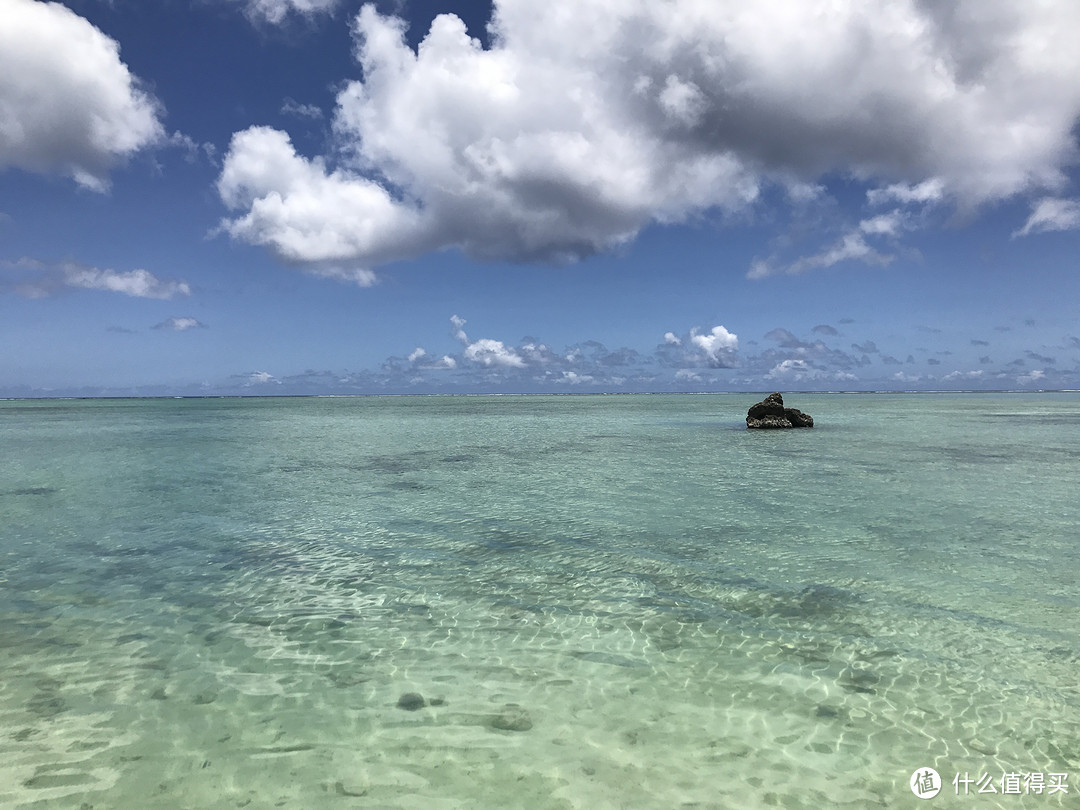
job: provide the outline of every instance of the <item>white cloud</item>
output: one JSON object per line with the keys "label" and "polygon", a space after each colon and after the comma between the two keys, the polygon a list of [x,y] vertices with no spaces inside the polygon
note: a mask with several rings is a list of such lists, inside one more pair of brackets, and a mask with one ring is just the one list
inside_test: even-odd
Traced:
{"label": "white cloud", "polygon": [[815,372],[806,361],[797,359],[786,359],[773,367],[765,376],[770,379],[791,379],[800,380]]}
{"label": "white cloud", "polygon": [[943,379],[948,381],[967,380],[976,380],[980,378],[984,375],[984,370],[977,370],[962,371],[956,370],[945,375],[944,375]]}
{"label": "white cloud", "polygon": [[445,355],[440,358],[431,358],[427,351],[421,347],[416,347],[407,357],[408,362],[417,369],[434,370],[456,369],[457,365],[457,361],[449,355]]}
{"label": "white cloud", "polygon": [[454,338],[454,339],[466,344],[468,343],[468,338],[463,328],[466,322],[466,320],[455,314],[451,316],[451,334]]}
{"label": "white cloud", "polygon": [[379,184],[344,171],[327,172],[321,159],[309,161],[296,154],[286,133],[264,127],[254,127],[234,135],[218,183],[219,194],[228,207],[248,210],[242,217],[222,223],[230,235],[253,243],[267,245],[285,262],[332,263],[362,258],[373,263],[390,260],[402,252],[409,240],[422,238],[419,213],[394,200]]}
{"label": "white cloud", "polygon": [[724,326],[720,325],[715,327],[708,334],[699,334],[693,329],[690,334],[690,340],[691,344],[701,350],[711,366],[720,367],[729,367],[734,364],[734,354],[738,347],[738,336],[729,332]]}
{"label": "white cloud", "polygon": [[[752,205],[767,182],[805,191],[833,172],[872,184],[871,202],[928,203],[949,199],[966,206],[1061,186],[1064,167],[1077,159],[1071,129],[1080,109],[1080,52],[1072,38],[1080,23],[1080,6],[1070,0],[936,4],[899,0],[876,4],[798,0],[672,0],[663,4],[601,0],[497,0],[487,51],[453,14],[438,16],[416,52],[405,44],[404,24],[366,4],[356,18],[357,55],[365,79],[349,83],[339,95],[334,127],[342,149],[335,164],[296,155],[285,133],[255,127],[234,137],[219,186],[224,201],[238,213],[225,227],[235,238],[269,247],[289,262],[353,261],[365,267],[452,246],[480,259],[569,260],[624,243],[650,222],[678,222],[713,207],[734,212]],[[794,273],[850,258],[885,261],[854,232],[833,248],[798,265]],[[266,2],[266,18],[283,15],[298,3]],[[772,273],[765,264],[750,271],[755,278]]]}
{"label": "white cloud", "polygon": [[323,13],[328,13],[334,10],[338,4],[339,0],[238,0],[245,4],[245,12],[251,20],[275,24],[282,24],[291,13],[307,16]]}
{"label": "white cloud", "polygon": [[785,190],[790,201],[794,203],[803,205],[814,202],[821,199],[825,195],[826,191],[825,186],[816,183],[794,182],[789,181],[785,186]]}
{"label": "white cloud", "polygon": [[897,236],[905,226],[906,220],[902,213],[897,210],[889,213],[875,216],[861,221],[858,226],[860,232],[873,236],[886,236],[893,237]]}
{"label": "white cloud", "polygon": [[67,175],[83,186],[100,192],[109,188],[108,171],[122,159],[164,138],[157,102],[141,88],[120,58],[118,44],[84,19],[61,4],[22,0],[0,0],[0,168],[15,167],[34,172]]}
{"label": "white cloud", "polygon": [[563,371],[561,378],[556,378],[555,382],[560,383],[574,385],[586,384],[595,382],[595,378],[590,375],[582,375],[572,371]]}
{"label": "white cloud", "polygon": [[658,98],[659,105],[668,116],[683,126],[691,127],[699,123],[707,107],[706,97],[699,87],[692,82],[686,82],[673,74],[668,76],[663,90],[659,93]]}
{"label": "white cloud", "polygon": [[321,108],[313,104],[302,104],[287,96],[282,106],[280,112],[284,115],[290,115],[295,117],[304,118],[315,120],[322,119],[324,114]]}
{"label": "white cloud", "polygon": [[898,202],[902,204],[927,204],[941,201],[945,193],[945,182],[940,178],[934,177],[917,184],[896,183],[883,188],[870,189],[867,193],[867,198],[870,204],[875,205],[891,202]]}
{"label": "white cloud", "polygon": [[[502,341],[491,339],[482,339],[471,342],[463,328],[467,320],[456,315],[451,315],[451,335],[465,346],[462,356],[466,361],[487,367],[524,368],[527,364],[525,358],[515,350],[506,346]],[[528,355],[536,354],[537,347],[531,345],[522,348]],[[442,361],[450,361],[451,365],[443,365],[448,368],[456,368],[456,362],[450,357],[444,357]],[[540,348],[546,351],[546,347],[541,346]]]}
{"label": "white cloud", "polygon": [[1031,214],[1023,227],[1013,233],[1014,237],[1049,231],[1071,230],[1080,228],[1080,201],[1056,198],[1045,198],[1038,201],[1034,206]]}
{"label": "white cloud", "polygon": [[757,280],[776,275],[783,271],[777,269],[767,261],[756,257],[752,262],[750,268],[746,274],[746,278],[752,280]]}
{"label": "white cloud", "polygon": [[65,281],[69,286],[118,292],[129,296],[159,299],[169,299],[190,294],[190,287],[186,282],[160,280],[144,269],[137,269],[125,273],[107,269],[106,270],[68,265],[64,267]]}
{"label": "white cloud", "polygon": [[842,261],[856,260],[875,265],[884,265],[890,263],[894,257],[879,252],[867,243],[860,226],[860,231],[851,232],[843,236],[830,248],[818,254],[800,259],[791,265],[786,272],[790,274],[798,274],[810,269],[830,267]]}
{"label": "white cloud", "polygon": [[304,267],[304,272],[315,277],[331,279],[343,283],[350,283],[362,287],[368,287],[378,283],[378,278],[374,272],[366,268],[351,268],[330,264],[317,264]]}
{"label": "white cloud", "polygon": [[[719,324],[704,332],[698,327],[694,327],[681,337],[670,331],[664,334],[664,342],[658,345],[654,352],[654,358],[665,366],[679,369],[702,368],[732,368],[738,365],[738,336]],[[627,364],[637,363],[637,355],[635,351],[631,356],[626,356]],[[612,357],[625,354],[625,350],[619,353],[611,353]]]}
{"label": "white cloud", "polygon": [[152,328],[157,329],[181,332],[196,328],[205,328],[205,324],[203,324],[196,319],[191,317],[171,317],[157,324]]}
{"label": "white cloud", "polygon": [[898,227],[896,222],[885,216],[862,221],[858,227],[841,236],[832,246],[816,254],[802,257],[786,266],[777,266],[771,262],[759,259],[755,259],[746,275],[748,279],[755,280],[780,274],[797,275],[812,269],[820,269],[830,267],[841,262],[854,260],[873,265],[883,266],[888,264],[896,257],[880,252],[867,242],[866,235],[890,235],[889,230]]}
{"label": "white cloud", "polygon": [[164,143],[183,152],[185,159],[188,163],[194,163],[201,158],[204,158],[212,163],[216,163],[216,148],[213,144],[208,142],[198,143],[190,136],[179,131],[175,131],[165,139]]}
{"label": "white cloud", "polygon": [[481,339],[470,344],[465,348],[464,355],[466,360],[488,367],[496,366],[501,367],[524,368],[526,364],[522,357],[512,349],[507,347],[500,341],[492,339]]}
{"label": "white cloud", "polygon": [[530,341],[526,341],[516,349],[528,364],[533,365],[541,366],[557,360],[556,356],[551,351],[548,346],[542,343],[535,343]]}
{"label": "white cloud", "polygon": [[[245,386],[265,385],[270,384],[281,385],[282,381],[277,378],[273,375],[264,371],[255,371],[247,376]],[[173,319],[176,320],[186,320],[184,319]]]}
{"label": "white cloud", "polygon": [[184,281],[160,279],[145,269],[137,269],[125,272],[108,269],[100,269],[71,262],[52,265],[31,259],[25,258],[15,262],[0,262],[0,266],[18,273],[22,276],[10,285],[16,292],[31,298],[47,297],[66,287],[116,292],[134,297],[168,300],[177,297],[190,295],[190,286]]}

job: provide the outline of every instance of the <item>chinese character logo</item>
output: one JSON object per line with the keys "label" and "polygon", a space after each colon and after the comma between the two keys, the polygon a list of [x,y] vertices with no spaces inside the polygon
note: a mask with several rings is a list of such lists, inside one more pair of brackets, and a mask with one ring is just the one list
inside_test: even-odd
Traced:
{"label": "chinese character logo", "polygon": [[909,781],[910,788],[915,795],[921,799],[930,799],[938,795],[942,786],[941,778],[937,771],[932,768],[924,767],[913,772]]}

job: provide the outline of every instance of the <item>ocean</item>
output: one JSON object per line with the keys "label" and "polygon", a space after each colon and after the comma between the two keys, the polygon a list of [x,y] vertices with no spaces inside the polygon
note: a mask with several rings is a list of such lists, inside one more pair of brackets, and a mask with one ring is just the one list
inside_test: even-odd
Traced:
{"label": "ocean", "polygon": [[934,788],[949,807],[1055,808],[1080,806],[1080,394],[789,394],[785,402],[815,416],[813,430],[747,431],[743,417],[759,395],[494,396],[0,401],[0,807],[90,810],[165,808],[813,808],[922,807]]}

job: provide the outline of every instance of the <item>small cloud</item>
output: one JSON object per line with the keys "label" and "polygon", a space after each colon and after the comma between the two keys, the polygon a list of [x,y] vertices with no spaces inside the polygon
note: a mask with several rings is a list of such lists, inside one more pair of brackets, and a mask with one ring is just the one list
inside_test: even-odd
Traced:
{"label": "small cloud", "polygon": [[157,330],[164,330],[181,332],[196,328],[206,328],[206,326],[193,317],[171,317],[151,327]]}
{"label": "small cloud", "polygon": [[512,349],[507,347],[500,341],[492,339],[481,339],[467,345],[464,354],[466,360],[488,367],[498,367],[525,368],[525,361]]}
{"label": "small cloud", "polygon": [[20,274],[21,278],[10,285],[17,293],[30,298],[44,298],[54,294],[64,288],[73,288],[115,292],[134,297],[164,300],[191,295],[191,289],[187,282],[176,280],[160,279],[145,269],[137,269],[124,272],[111,269],[100,269],[72,262],[48,264],[32,259],[24,258],[14,262],[0,262],[0,269],[7,269]]}
{"label": "small cloud", "polygon": [[596,380],[592,375],[580,375],[573,371],[563,371],[561,377],[555,380],[558,383],[576,385],[592,383]]}
{"label": "small cloud", "polygon": [[972,339],[970,342],[972,346],[988,346],[990,345],[988,341],[980,339]]}
{"label": "small cloud", "polygon": [[378,279],[375,273],[369,269],[363,268],[348,268],[331,265],[319,265],[315,264],[304,268],[306,274],[319,278],[323,278],[345,283],[350,283],[362,287],[370,287],[377,283]]}
{"label": "small cloud", "polygon": [[859,224],[859,231],[868,235],[877,236],[886,236],[895,237],[905,228],[905,218],[900,212],[894,211],[889,213],[862,220]]}
{"label": "small cloud", "polygon": [[[466,361],[486,367],[523,368],[527,365],[525,359],[513,349],[508,347],[501,341],[490,339],[482,339],[475,341],[470,341],[464,329],[467,320],[456,315],[451,315],[451,336],[465,346],[463,357]],[[530,344],[522,349],[529,355],[546,354],[547,346],[535,346]]]}
{"label": "small cloud", "polygon": [[285,22],[286,18],[292,13],[307,17],[311,17],[317,14],[332,12],[338,4],[339,0],[238,0],[245,5],[245,13],[252,22],[280,25]]}
{"label": "small cloud", "polygon": [[1019,382],[1026,384],[1037,382],[1042,380],[1047,376],[1043,370],[1036,369],[1024,375],[1022,375],[1017,378]]}
{"label": "small cloud", "polygon": [[135,334],[138,333],[134,330],[119,326],[110,326],[106,328],[106,332],[121,334]]}
{"label": "small cloud", "polygon": [[1052,365],[1056,363],[1056,358],[1038,354],[1035,352],[1029,350],[1025,352],[1025,356],[1029,359],[1045,365]]}
{"label": "small cloud", "polygon": [[252,386],[272,384],[277,385],[282,385],[281,380],[277,379],[274,375],[264,371],[255,371],[246,376],[246,385]]}
{"label": "small cloud", "polygon": [[804,360],[794,359],[786,359],[773,367],[765,376],[770,379],[782,379],[786,378],[803,379],[812,369]]}
{"label": "small cloud", "polygon": [[184,153],[185,160],[189,163],[194,163],[202,157],[213,163],[216,157],[216,148],[213,144],[205,142],[200,144],[191,137],[176,130],[164,141],[165,145],[179,150]]}
{"label": "small cloud", "polygon": [[682,342],[680,338],[676,336],[673,332],[669,331],[664,334],[664,340],[667,345],[680,346]]}
{"label": "small cloud", "polygon": [[313,104],[302,104],[287,96],[280,110],[281,114],[286,115],[314,120],[318,120],[323,118],[324,114],[321,108]]}
{"label": "small cloud", "polygon": [[1032,212],[1024,225],[1012,234],[1013,238],[1027,235],[1052,231],[1074,230],[1080,228],[1080,201],[1057,198],[1044,198],[1035,204]]}
{"label": "small cloud", "polygon": [[467,335],[464,331],[463,327],[467,321],[455,314],[451,316],[450,320],[451,324],[451,334],[454,339],[462,343],[468,344],[468,339]]}
{"label": "small cloud", "polygon": [[866,354],[873,354],[878,352],[878,348],[873,341],[868,340],[861,344],[852,344],[852,350]]}
{"label": "small cloud", "polygon": [[690,332],[690,342],[704,353],[710,366],[724,368],[732,367],[735,363],[734,354],[738,347],[738,336],[728,331],[723,325],[715,326],[708,334],[697,334],[695,329]]}
{"label": "small cloud", "polygon": [[775,328],[764,335],[765,338],[777,342],[782,348],[798,348],[807,346],[804,342],[800,340],[792,333],[788,330],[783,328]]}
{"label": "small cloud", "polygon": [[658,96],[659,104],[669,119],[689,129],[699,123],[706,106],[706,99],[704,94],[698,86],[692,82],[684,82],[672,73],[667,78],[665,86]]}
{"label": "small cloud", "polygon": [[785,190],[790,201],[795,204],[804,204],[814,202],[819,200],[825,195],[826,189],[824,185],[801,182],[793,182],[785,185]]}
{"label": "small cloud", "polygon": [[745,277],[750,280],[759,280],[779,273],[780,271],[776,269],[767,261],[760,259],[754,259],[751,263],[750,267]]}
{"label": "small cloud", "polygon": [[175,297],[190,295],[190,286],[185,282],[159,279],[145,269],[138,269],[127,272],[118,272],[110,269],[100,270],[95,268],[66,265],[63,269],[67,286],[116,292],[135,297],[169,300]]}
{"label": "small cloud", "polygon": [[948,381],[967,380],[975,380],[981,378],[984,373],[980,368],[979,370],[961,371],[954,371],[944,376],[943,379]]}
{"label": "small cloud", "polygon": [[445,355],[440,358],[433,358],[421,347],[417,347],[406,357],[409,364],[419,370],[428,370],[453,369],[457,367],[457,361],[449,355]]}
{"label": "small cloud", "polygon": [[902,204],[916,203],[921,204],[934,203],[940,201],[944,195],[945,184],[940,178],[932,178],[914,185],[901,183],[890,185],[884,188],[872,189],[867,192],[868,202],[872,205],[884,204],[890,202],[898,202]]}
{"label": "small cloud", "polygon": [[746,275],[746,279],[757,280],[776,275],[799,275],[809,270],[827,268],[845,261],[858,261],[868,265],[885,266],[892,262],[895,257],[878,251],[866,241],[866,236],[894,235],[899,226],[890,214],[864,221],[855,229],[842,236],[830,247],[818,253],[800,258],[785,267],[776,265],[765,260],[755,259]]}
{"label": "small cloud", "polygon": [[814,326],[811,331],[817,334],[821,334],[831,336],[836,336],[840,333],[833,327],[826,324],[819,324],[821,325]]}

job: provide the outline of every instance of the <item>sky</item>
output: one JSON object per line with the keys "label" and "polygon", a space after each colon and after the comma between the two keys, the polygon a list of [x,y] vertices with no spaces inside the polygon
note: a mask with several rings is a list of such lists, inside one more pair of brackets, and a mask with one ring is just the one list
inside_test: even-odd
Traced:
{"label": "sky", "polygon": [[75,396],[830,390],[1080,389],[1080,48],[1080,5],[1073,0],[884,0],[546,0],[378,0],[0,0],[0,397]]}

